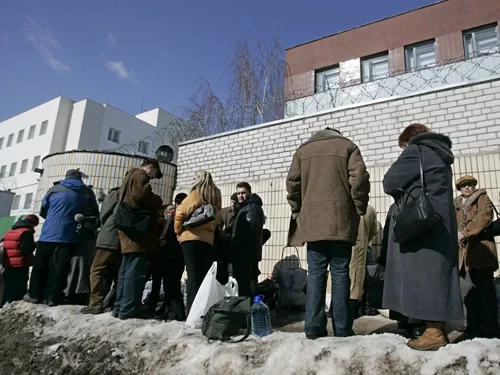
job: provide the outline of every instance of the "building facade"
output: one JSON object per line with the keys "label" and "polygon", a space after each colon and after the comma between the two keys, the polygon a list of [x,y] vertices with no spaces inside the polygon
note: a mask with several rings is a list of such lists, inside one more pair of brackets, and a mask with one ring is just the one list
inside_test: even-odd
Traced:
{"label": "building facade", "polygon": [[[252,186],[252,190],[262,197],[267,218],[266,225],[273,234],[263,250],[262,277],[268,276],[281,257],[281,251],[286,244],[290,215],[290,209],[287,203],[285,179],[295,150],[314,133],[328,126],[336,128],[359,145],[371,176],[370,203],[376,208],[379,222],[383,224],[391,201],[390,197],[384,194],[382,184],[384,174],[402,150],[398,146],[398,136],[405,127],[414,122],[426,124],[437,132],[446,134],[451,137],[455,156],[454,171],[455,177],[465,174],[472,174],[478,179],[480,188],[486,188],[494,204],[499,205],[500,181],[500,78],[491,78],[468,83],[450,85],[437,89],[431,89],[415,94],[410,94],[373,101],[264,124],[187,142],[181,143],[179,147],[177,191],[188,191],[195,170],[204,169],[212,173],[216,184],[221,189],[225,206],[229,206],[229,199],[239,181],[248,181]],[[303,266],[306,267],[305,249],[299,249]],[[287,249],[284,256],[293,254],[294,249]]]}
{"label": "building facade", "polygon": [[[38,209],[34,206],[40,174],[34,170],[42,167],[41,160],[47,155],[72,150],[110,150],[115,149],[132,154],[154,156],[156,149],[162,145],[167,145],[176,150],[176,146],[169,135],[168,129],[178,118],[159,108],[133,116],[107,104],[103,105],[87,99],[76,102],[64,97],[58,97],[0,123],[0,184],[2,189],[14,192],[11,216],[29,213]],[[76,168],[80,165],[66,164],[68,168]]]}
{"label": "building facade", "polygon": [[285,82],[287,102],[286,117],[298,116],[384,98],[420,92],[450,84],[465,83],[485,78],[500,76],[500,61],[499,44],[500,0],[445,0],[412,11],[332,35],[291,48],[286,51],[287,75]]}

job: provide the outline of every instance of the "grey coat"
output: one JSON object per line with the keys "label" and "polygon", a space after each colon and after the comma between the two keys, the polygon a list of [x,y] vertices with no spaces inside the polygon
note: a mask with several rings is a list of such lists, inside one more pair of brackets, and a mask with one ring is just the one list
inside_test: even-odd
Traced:
{"label": "grey coat", "polygon": [[115,224],[115,215],[118,204],[118,195],[119,187],[111,189],[103,201],[100,213],[100,218],[102,226],[96,241],[96,248],[108,250],[120,250],[120,241],[118,231],[118,229]]}
{"label": "grey coat", "polygon": [[[447,136],[434,133],[425,133],[414,137],[384,177],[383,184],[385,193],[395,196],[395,190],[399,188],[408,191],[415,186],[420,186],[419,160],[417,144],[421,148],[425,181],[430,200],[434,209],[443,220],[430,231],[414,242],[400,245],[393,240],[393,231],[389,229],[388,248],[383,303],[383,307],[403,314],[407,317],[430,321],[448,321],[463,318],[463,308],[460,290],[458,263],[458,250],[457,225],[453,197],[453,177],[451,168],[454,158],[451,148],[451,141]],[[420,189],[414,189],[415,195]]]}

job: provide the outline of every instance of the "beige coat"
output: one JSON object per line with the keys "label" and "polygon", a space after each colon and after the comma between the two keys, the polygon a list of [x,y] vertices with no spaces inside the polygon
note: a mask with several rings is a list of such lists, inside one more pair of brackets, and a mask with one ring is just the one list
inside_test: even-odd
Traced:
{"label": "beige coat", "polygon": [[345,241],[355,245],[359,226],[359,217],[365,214],[368,202],[370,189],[369,175],[359,149],[355,144],[335,131],[326,129],[314,133],[309,140],[300,146],[294,154],[287,178],[286,183],[288,193],[287,198],[293,216],[299,216],[290,225],[289,241],[292,246],[301,246],[305,243],[322,240]]}
{"label": "beige coat", "polygon": [[378,223],[375,208],[368,204],[366,215],[361,217],[357,240],[352,249],[352,255],[350,265],[350,278],[351,282],[350,287],[350,299],[361,300],[363,294],[366,269],[367,248],[377,235],[378,231]]}

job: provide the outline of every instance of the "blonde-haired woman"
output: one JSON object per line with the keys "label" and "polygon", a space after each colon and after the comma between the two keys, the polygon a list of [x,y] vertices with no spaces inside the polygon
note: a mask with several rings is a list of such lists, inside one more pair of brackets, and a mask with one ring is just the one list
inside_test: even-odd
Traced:
{"label": "blonde-haired woman", "polygon": [[214,238],[218,220],[217,219],[194,228],[188,229],[184,228],[183,223],[190,217],[192,213],[204,203],[212,205],[216,210],[217,217],[220,217],[221,201],[221,193],[214,183],[211,174],[206,171],[196,171],[194,178],[194,183],[189,194],[182,202],[176,210],[174,225],[174,229],[183,250],[188,278],[187,283],[187,308],[188,314],[195,297],[202,282],[212,263],[215,259],[215,253],[213,249]]}

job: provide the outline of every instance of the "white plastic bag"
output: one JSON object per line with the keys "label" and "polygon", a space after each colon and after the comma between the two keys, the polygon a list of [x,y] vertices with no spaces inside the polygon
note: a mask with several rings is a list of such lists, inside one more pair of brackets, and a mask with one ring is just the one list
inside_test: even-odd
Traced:
{"label": "white plastic bag", "polygon": [[203,320],[202,316],[206,314],[210,307],[222,299],[227,296],[238,296],[238,285],[236,280],[230,276],[227,285],[222,285],[216,280],[217,270],[217,262],[214,262],[205,277],[197,293],[192,305],[186,321],[186,325],[192,328],[201,328]]}

